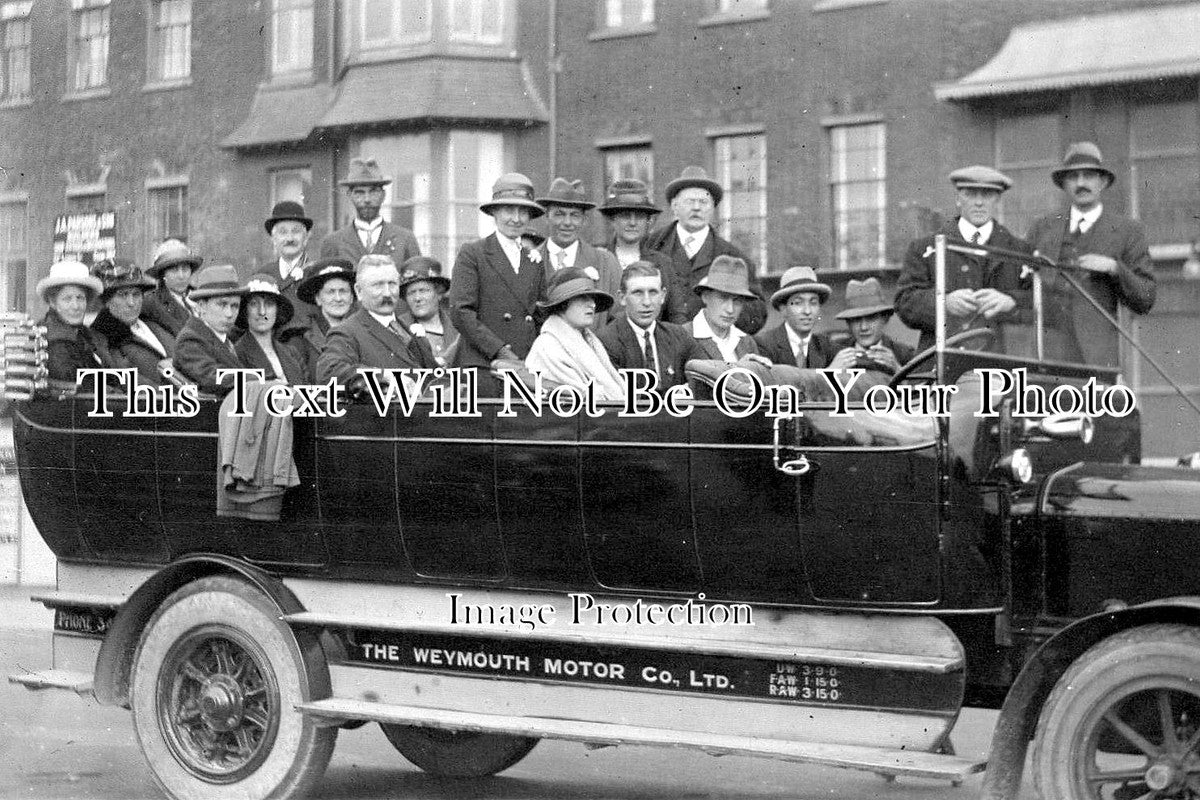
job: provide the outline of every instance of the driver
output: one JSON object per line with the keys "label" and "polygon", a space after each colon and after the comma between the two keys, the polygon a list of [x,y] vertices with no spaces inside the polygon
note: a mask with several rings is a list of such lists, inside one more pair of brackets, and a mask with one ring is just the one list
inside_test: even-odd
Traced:
{"label": "driver", "polygon": [[890,339],[884,331],[894,312],[893,304],[886,301],[879,280],[873,277],[862,281],[851,279],[846,286],[845,307],[836,317],[846,321],[853,343],[839,351],[828,366],[833,369],[858,368],[885,373],[889,375],[895,374],[903,364],[911,360],[914,354],[913,348]]}

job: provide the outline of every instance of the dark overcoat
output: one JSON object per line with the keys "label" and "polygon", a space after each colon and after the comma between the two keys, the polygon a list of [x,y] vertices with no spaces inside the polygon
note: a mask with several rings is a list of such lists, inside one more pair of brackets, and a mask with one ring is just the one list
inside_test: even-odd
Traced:
{"label": "dark overcoat", "polygon": [[227,394],[233,388],[233,380],[228,377],[218,385],[215,372],[221,368],[234,369],[243,368],[244,364],[236,354],[231,340],[221,341],[213,331],[199,318],[191,317],[184,326],[176,339],[174,361],[176,369],[187,379],[197,384],[201,392],[219,396]]}
{"label": "dark overcoat", "polygon": [[813,332],[809,341],[806,363],[797,365],[786,330],[786,322],[765,331],[761,331],[754,337],[759,349],[760,353],[776,364],[783,364],[813,369],[826,368],[836,353],[828,334]]}
{"label": "dark overcoat", "polygon": [[92,324],[92,328],[104,336],[112,353],[118,354],[131,366],[137,369],[139,381],[152,385],[159,385],[165,382],[159,370],[159,362],[164,358],[172,358],[174,354],[175,337],[157,323],[151,320],[142,319],[166,351],[164,356],[142,339],[134,335],[128,326],[103,307]]}
{"label": "dark overcoat", "polygon": [[369,253],[390,256],[398,267],[407,259],[421,254],[413,232],[401,226],[385,222],[373,247],[369,251],[364,247],[356,229],[352,223],[329,234],[321,242],[319,254],[322,259],[336,257],[344,258],[356,265],[361,258]]}
{"label": "dark overcoat", "polygon": [[335,377],[341,385],[348,386],[361,383],[358,368],[399,369],[410,369],[428,366],[417,352],[412,337],[406,333],[399,334],[382,325],[364,308],[360,307],[342,323],[328,331],[325,344],[317,363],[317,383],[324,383]]}

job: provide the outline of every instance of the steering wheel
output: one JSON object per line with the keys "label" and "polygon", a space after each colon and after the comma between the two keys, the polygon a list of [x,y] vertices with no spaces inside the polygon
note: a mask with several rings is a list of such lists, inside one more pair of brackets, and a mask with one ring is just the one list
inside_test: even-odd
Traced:
{"label": "steering wheel", "polygon": [[[936,354],[936,347],[929,347],[919,353],[899,368],[888,383],[889,388],[894,388],[910,376],[919,367]],[[947,338],[945,342],[945,347],[956,347],[966,342],[976,339],[981,339],[985,344],[995,338],[995,331],[988,328],[976,328],[957,333]]]}

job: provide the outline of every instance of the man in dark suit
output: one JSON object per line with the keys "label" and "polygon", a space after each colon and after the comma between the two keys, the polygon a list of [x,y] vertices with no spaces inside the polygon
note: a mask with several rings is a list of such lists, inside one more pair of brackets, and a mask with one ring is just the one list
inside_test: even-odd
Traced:
{"label": "man in dark suit", "polygon": [[[388,256],[371,254],[363,257],[357,266],[355,288],[360,307],[343,322],[329,330],[324,348],[317,359],[317,381],[322,384],[335,377],[352,395],[360,395],[366,388],[365,379],[358,372],[359,368],[395,369],[434,368],[439,365],[431,359],[426,363],[412,335],[404,329],[395,317],[400,279],[398,269]],[[380,383],[391,379],[386,372]]]}
{"label": "man in dark suit", "polygon": [[719,236],[711,224],[716,208],[724,194],[719,184],[709,179],[701,167],[690,166],[685,168],[680,177],[670,182],[666,189],[666,197],[676,218],[674,222],[654,230],[646,238],[645,249],[664,253],[671,261],[679,284],[685,287],[686,317],[691,320],[703,305],[695,289],[707,274],[714,260],[723,255],[741,259],[749,268],[749,284],[753,297],[745,302],[736,324],[739,329],[750,334],[758,332],[766,322],[767,308],[761,297],[761,289],[748,259],[737,247]]}
{"label": "man in dark suit", "polygon": [[[306,250],[314,221],[306,215],[304,207],[296,201],[280,201],[273,206],[271,214],[264,223],[264,228],[272,242],[272,252],[276,262],[275,268],[266,270],[275,274],[281,291],[294,303],[297,299],[295,287],[303,278],[310,262]],[[296,309],[303,312],[313,310],[310,304],[308,309]]]}
{"label": "man in dark suit", "polygon": [[[547,266],[547,281],[556,272],[564,268],[575,267],[593,271],[598,289],[613,297],[620,291],[621,271],[616,259],[610,252],[581,241],[580,235],[587,223],[587,212],[596,207],[585,195],[581,181],[555,177],[546,195],[535,200],[545,209],[550,237],[538,246]],[[598,334],[607,324],[611,317],[609,310],[595,313],[592,331]]]}
{"label": "man in dark suit", "polygon": [[[1115,174],[1104,166],[1100,149],[1090,141],[1070,144],[1062,166],[1052,172],[1052,178],[1072,204],[1068,211],[1036,219],[1027,237],[1038,252],[1061,264],[1077,267],[1085,272],[1075,272],[1086,292],[1114,317],[1122,304],[1138,315],[1147,313],[1155,303],[1156,283],[1145,233],[1140,223],[1106,209],[1101,202],[1102,193],[1115,181]],[[1054,270],[1043,270],[1047,329],[1058,335],[1047,336],[1047,358],[1119,367],[1119,335],[1105,319]]]}
{"label": "man in dark suit", "polygon": [[604,202],[597,210],[609,220],[615,234],[606,247],[616,258],[622,270],[638,260],[650,262],[660,269],[665,297],[660,316],[665,321],[682,324],[689,320],[686,300],[689,289],[675,272],[670,258],[660,252],[646,249],[645,243],[652,221],[661,210],[651,202],[648,188],[643,181],[632,179],[622,179],[613,182],[609,187]]}
{"label": "man in dark suit", "polygon": [[192,252],[184,242],[176,239],[167,239],[156,248],[151,268],[146,269],[146,274],[158,283],[157,287],[144,296],[142,315],[147,319],[159,325],[175,337],[186,323],[194,315],[188,299],[191,277],[200,268],[203,259]]}
{"label": "man in dark suit", "polygon": [[883,333],[894,311],[893,304],[886,301],[879,280],[873,277],[862,281],[852,279],[847,283],[845,309],[837,315],[838,319],[845,320],[851,336],[851,344],[838,351],[828,366],[832,369],[844,369],[859,368],[891,375],[916,354],[911,347],[895,341]]}
{"label": "man in dark suit", "polygon": [[705,358],[688,329],[684,326],[662,321],[659,316],[666,297],[661,270],[650,261],[637,261],[626,267],[622,275],[619,298],[623,309],[598,336],[617,369],[652,369],[658,377],[657,389],[660,393],[671,386],[686,382],[684,367],[689,359]]}
{"label": "man in dark suit", "polygon": [[[520,360],[526,356],[538,332],[535,322],[536,303],[546,284],[547,267],[540,252],[523,250],[520,240],[530,219],[545,212],[534,200],[533,185],[526,176],[509,172],[494,183],[491,201],[481,204],[480,209],[495,218],[496,232],[484,238],[467,243],[460,249],[453,269],[449,297],[451,321],[462,337],[458,361],[461,366],[486,368],[495,360]],[[482,376],[479,383],[483,392],[490,393],[497,387]]]}
{"label": "man in dark suit", "polygon": [[821,306],[831,295],[831,288],[818,280],[814,268],[806,266],[788,268],[781,279],[780,288],[770,298],[771,305],[783,314],[784,322],[768,331],[761,331],[755,336],[760,352],[774,363],[816,369],[827,367],[836,352],[827,334],[813,332],[820,317]]}
{"label": "man in dark suit", "polygon": [[356,264],[364,256],[370,254],[387,255],[397,264],[421,253],[413,232],[401,226],[383,221],[380,211],[385,197],[385,187],[393,181],[383,174],[375,160],[367,158],[353,158],[351,162],[347,177],[339,181],[339,185],[344,186],[356,212],[356,217],[350,224],[333,232],[323,239],[320,249],[320,258],[344,258]]}
{"label": "man in dark suit", "polygon": [[233,380],[229,378],[222,382],[216,380],[216,371],[221,368],[236,369],[244,367],[229,336],[233,330],[246,289],[239,281],[236,269],[231,265],[215,265],[199,270],[194,277],[190,297],[197,309],[197,316],[190,317],[180,331],[175,344],[174,365],[183,377],[197,384],[201,392],[221,396],[227,394],[233,387]]}
{"label": "man in dark suit", "polygon": [[[1003,325],[1028,321],[1031,291],[1028,278],[1023,278],[1021,265],[989,255],[969,255],[948,250],[946,258],[946,296],[945,300],[947,336],[972,328],[989,327],[998,335],[993,349],[1006,353]],[[948,243],[963,246],[981,244],[1032,254],[1032,248],[997,222],[994,215],[1002,193],[1012,185],[1011,179],[991,167],[977,165],[956,170],[950,174],[960,215],[937,232],[946,235]],[[918,350],[933,346],[935,339],[935,233],[912,241],[907,250],[898,283],[894,307],[903,323],[921,332]]]}

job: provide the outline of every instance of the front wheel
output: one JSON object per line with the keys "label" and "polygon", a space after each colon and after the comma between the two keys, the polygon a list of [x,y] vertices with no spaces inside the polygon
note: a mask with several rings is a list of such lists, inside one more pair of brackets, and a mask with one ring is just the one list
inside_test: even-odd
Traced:
{"label": "front wheel", "polygon": [[423,727],[380,723],[382,729],[391,744],[408,760],[421,769],[435,776],[453,778],[473,778],[494,775],[516,764],[531,751],[540,739],[504,734],[491,734],[465,731],[459,732]]}
{"label": "front wheel", "polygon": [[321,727],[294,710],[294,705],[329,695],[329,673],[317,641],[308,635],[295,636],[268,599],[241,581],[222,576],[205,578],[184,586],[169,597],[150,619],[135,656],[131,684],[132,711],[135,731],[156,783],[171,797],[180,800],[215,800],[219,798],[288,798],[304,793],[320,778],[331,757],[337,728]]}
{"label": "front wheel", "polygon": [[1038,725],[1032,763],[1034,782],[1042,799],[1053,800],[1200,800],[1200,630],[1186,626],[1165,624],[1140,627],[1119,633],[1093,646],[1064,673],[1045,704]]}

